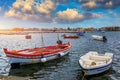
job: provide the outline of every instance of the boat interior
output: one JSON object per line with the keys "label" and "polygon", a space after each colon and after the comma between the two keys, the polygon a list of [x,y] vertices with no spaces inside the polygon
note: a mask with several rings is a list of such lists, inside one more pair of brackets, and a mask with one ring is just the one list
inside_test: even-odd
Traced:
{"label": "boat interior", "polygon": [[108,64],[112,61],[113,54],[111,53],[99,54],[96,52],[88,52],[87,54],[82,56],[80,59],[82,61],[82,65],[85,67],[98,66],[100,66]]}

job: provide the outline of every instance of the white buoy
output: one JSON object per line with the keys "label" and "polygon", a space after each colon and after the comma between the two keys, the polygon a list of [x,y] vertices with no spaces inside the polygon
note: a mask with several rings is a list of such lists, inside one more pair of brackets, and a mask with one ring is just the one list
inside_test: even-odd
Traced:
{"label": "white buoy", "polygon": [[41,62],[46,62],[48,60],[45,58],[41,58]]}
{"label": "white buoy", "polygon": [[64,56],[65,53],[61,52],[59,52],[60,56]]}

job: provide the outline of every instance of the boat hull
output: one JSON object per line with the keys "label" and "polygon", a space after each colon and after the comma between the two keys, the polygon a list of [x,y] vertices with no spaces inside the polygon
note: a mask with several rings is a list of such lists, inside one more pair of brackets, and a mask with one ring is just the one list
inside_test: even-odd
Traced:
{"label": "boat hull", "polygon": [[107,52],[104,54],[98,54],[97,52],[91,51],[85,54],[86,55],[81,56],[79,60],[79,64],[82,69],[82,71],[83,71],[85,75],[93,75],[101,73],[106,71],[110,69],[112,65],[113,57],[113,53],[107,53]]}
{"label": "boat hull", "polygon": [[64,38],[75,39],[79,38],[81,36],[75,35],[68,36],[64,35],[63,35]]}
{"label": "boat hull", "polygon": [[59,58],[68,54],[68,50],[65,51],[56,53],[51,55],[47,55],[41,56],[37,58],[30,59],[16,58],[8,57],[10,62],[10,64],[19,63],[22,65],[25,64],[40,63],[42,63],[52,60]]}
{"label": "boat hull", "polygon": [[68,38],[75,39],[80,37],[78,36],[66,36],[63,38]]}
{"label": "boat hull", "polygon": [[83,72],[84,72],[85,75],[93,75],[101,73],[106,71],[110,69],[112,65],[110,64],[102,67],[90,69],[85,69],[81,67]]}
{"label": "boat hull", "polygon": [[92,37],[94,40],[98,40],[103,41],[103,37],[102,36],[92,35]]}
{"label": "boat hull", "polygon": [[71,47],[71,43],[68,42],[68,43],[58,45],[52,46],[41,47],[39,48],[40,47],[36,48],[29,49],[17,50],[8,50],[5,48],[4,47],[4,51],[10,62],[10,64],[18,63],[23,64],[24,64],[39,63],[37,62],[42,63],[58,58],[59,58],[67,54],[68,54],[68,52]]}
{"label": "boat hull", "polygon": [[108,39],[104,36],[92,35],[92,38],[95,40],[106,42],[107,40]]}

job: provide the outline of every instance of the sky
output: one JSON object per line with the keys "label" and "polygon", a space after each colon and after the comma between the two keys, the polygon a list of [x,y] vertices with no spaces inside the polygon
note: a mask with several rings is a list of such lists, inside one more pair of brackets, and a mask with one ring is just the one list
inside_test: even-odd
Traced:
{"label": "sky", "polygon": [[108,26],[120,26],[120,0],[0,0],[0,29],[10,29],[15,27],[26,28],[35,28],[33,27],[40,28],[66,28],[70,27],[71,28],[75,28],[79,27],[84,28],[92,27],[97,28]]}

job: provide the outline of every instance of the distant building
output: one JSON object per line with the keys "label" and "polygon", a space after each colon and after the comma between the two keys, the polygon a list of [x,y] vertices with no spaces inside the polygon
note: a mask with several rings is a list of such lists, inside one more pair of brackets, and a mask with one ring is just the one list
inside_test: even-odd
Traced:
{"label": "distant building", "polygon": [[120,27],[116,26],[109,26],[107,27],[98,28],[101,30],[108,31],[120,31]]}

